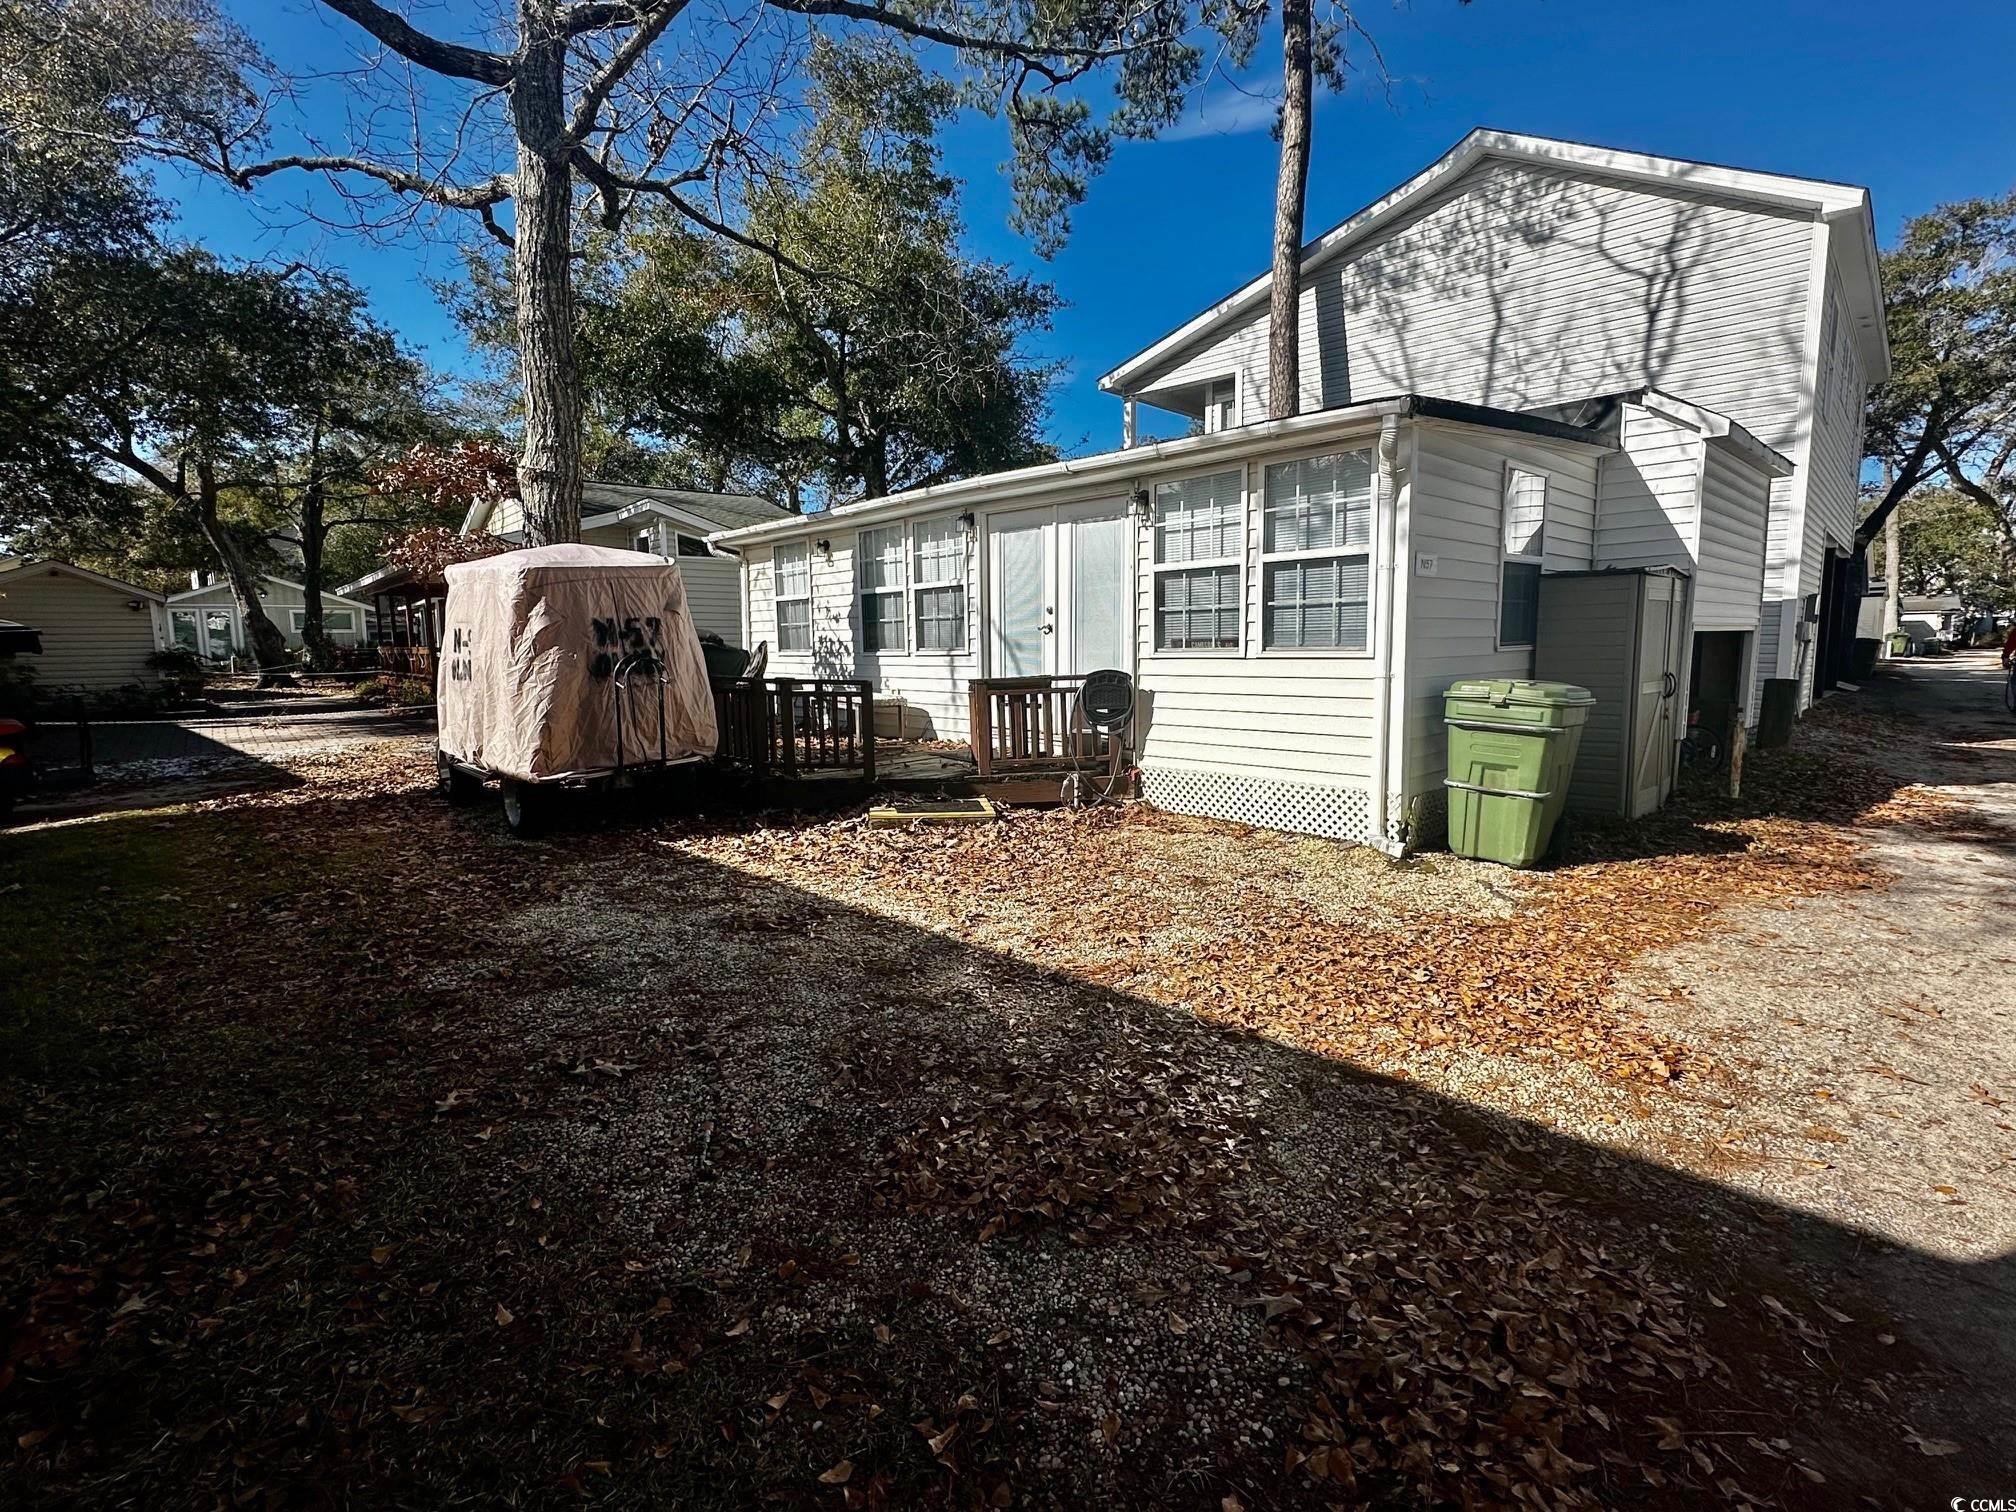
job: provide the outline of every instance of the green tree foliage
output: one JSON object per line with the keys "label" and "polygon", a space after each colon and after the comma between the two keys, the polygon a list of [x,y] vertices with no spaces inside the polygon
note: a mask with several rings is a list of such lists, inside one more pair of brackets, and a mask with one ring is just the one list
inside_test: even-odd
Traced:
{"label": "green tree foliage", "polygon": [[1901,592],[1912,595],[1956,595],[1970,611],[2016,610],[2016,523],[1955,488],[1924,489],[1903,502],[1898,511]]}
{"label": "green tree foliage", "polygon": [[373,456],[399,448],[428,426],[421,369],[364,312],[360,294],[341,279],[304,270],[229,265],[199,250],[67,257],[0,310],[0,337],[9,343],[0,402],[0,533],[61,526],[79,534],[129,528],[198,534],[231,586],[262,668],[285,659],[284,640],[259,607],[260,558],[247,539],[291,535],[318,590],[320,549],[366,495]]}
{"label": "green tree foliage", "polygon": [[[592,443],[606,475],[656,461],[655,480],[718,487],[729,481],[783,491],[797,484],[829,502],[871,496],[1049,458],[1041,433],[1053,369],[1022,354],[1025,339],[1046,329],[1058,302],[1049,285],[963,254],[957,183],[943,172],[935,137],[956,107],[956,90],[919,69],[906,52],[887,43],[813,48],[809,127],[797,143],[797,171],[752,193],[746,224],[770,253],[700,233],[671,217],[657,217],[621,248],[602,245],[580,282],[579,353]],[[508,362],[513,358],[509,273],[495,261],[480,261],[461,309],[473,337]]]}
{"label": "green tree foliage", "polygon": [[257,116],[245,80],[261,68],[260,60],[205,0],[0,0],[0,289],[17,291],[66,255],[129,251],[149,240],[160,205],[135,168],[143,140],[157,154],[190,157],[212,150],[216,140],[250,128]]}
{"label": "green tree foliage", "polygon": [[1896,247],[1881,260],[1893,367],[1890,380],[1872,396],[1867,418],[1867,451],[1885,468],[1886,482],[1857,535],[1861,545],[1875,539],[1889,513],[1919,489],[1942,480],[1961,490],[1980,490],[1988,507],[2016,449],[2016,194],[1949,204],[1909,222]]}

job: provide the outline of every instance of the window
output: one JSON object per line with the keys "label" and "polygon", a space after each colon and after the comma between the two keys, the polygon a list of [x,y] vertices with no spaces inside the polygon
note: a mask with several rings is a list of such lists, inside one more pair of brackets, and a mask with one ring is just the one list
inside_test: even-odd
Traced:
{"label": "window", "polygon": [[1544,475],[1508,466],[1504,486],[1499,648],[1531,648],[1537,637],[1538,587],[1544,555],[1544,529],[1546,482]]}
{"label": "window", "polygon": [[963,651],[966,641],[965,577],[967,553],[964,526],[955,518],[920,522],[913,531],[913,591],[917,629],[916,646],[921,651]]}
{"label": "window", "polygon": [[862,649],[865,653],[902,652],[906,647],[904,596],[904,532],[901,525],[859,532],[856,551],[857,576],[861,607]]}
{"label": "window", "polygon": [[1237,379],[1232,377],[1214,380],[1207,385],[1203,428],[1206,433],[1215,433],[1234,428],[1237,423]]}
{"label": "window", "polygon": [[713,555],[705,541],[699,538],[681,534],[676,537],[676,552],[679,557],[707,557]]}
{"label": "window", "polygon": [[1369,648],[1370,548],[1372,513],[1372,455],[1368,449],[1272,465],[1267,468],[1262,543],[1262,644],[1265,649],[1334,649],[1363,651]]}
{"label": "window", "polygon": [[809,542],[776,546],[774,558],[775,600],[778,652],[810,651],[812,647]]}
{"label": "window", "polygon": [[1156,485],[1153,514],[1155,645],[1157,650],[1237,649],[1240,644],[1243,510],[1243,473],[1237,470]]}
{"label": "window", "polygon": [[[352,610],[345,608],[324,608],[323,615],[323,626],[325,633],[332,635],[347,635],[354,632],[355,626]],[[297,608],[291,611],[292,630],[299,635],[305,626],[306,610]]]}

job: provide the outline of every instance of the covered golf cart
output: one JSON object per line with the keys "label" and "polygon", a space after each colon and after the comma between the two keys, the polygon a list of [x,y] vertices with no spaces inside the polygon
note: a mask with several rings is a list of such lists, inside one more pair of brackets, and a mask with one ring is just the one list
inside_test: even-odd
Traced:
{"label": "covered golf cart", "polygon": [[677,563],[644,553],[574,544],[517,551],[448,567],[438,693],[440,786],[451,802],[473,802],[487,777],[501,780],[507,821],[521,835],[537,827],[548,790],[555,787],[636,783],[713,756],[717,726],[706,668]]}

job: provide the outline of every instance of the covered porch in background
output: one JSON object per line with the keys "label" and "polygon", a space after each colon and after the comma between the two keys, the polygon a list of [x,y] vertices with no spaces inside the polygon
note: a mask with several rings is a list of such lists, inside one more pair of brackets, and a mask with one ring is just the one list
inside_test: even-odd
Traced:
{"label": "covered porch in background", "polygon": [[445,621],[445,582],[418,579],[406,568],[386,567],[344,586],[344,595],[365,600],[372,608],[369,645],[359,648],[358,660],[361,665],[434,680]]}

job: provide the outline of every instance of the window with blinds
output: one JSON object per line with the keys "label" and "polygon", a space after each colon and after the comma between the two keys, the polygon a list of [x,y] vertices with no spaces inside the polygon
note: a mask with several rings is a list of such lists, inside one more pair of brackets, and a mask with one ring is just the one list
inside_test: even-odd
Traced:
{"label": "window with blinds", "polygon": [[1498,646],[1502,649],[1530,648],[1537,638],[1538,588],[1544,558],[1546,476],[1509,465],[1506,471],[1502,508],[1502,558]]}
{"label": "window with blinds", "polygon": [[1161,650],[1235,650],[1239,647],[1244,516],[1243,471],[1236,470],[1157,484],[1153,502],[1153,548],[1156,649]]}
{"label": "window with blinds", "polygon": [[1271,465],[1267,468],[1262,533],[1262,648],[1361,651],[1369,649],[1370,549],[1373,503],[1373,458],[1369,450],[1327,455]]}
{"label": "window with blinds", "polygon": [[919,522],[912,531],[912,587],[917,629],[916,647],[922,651],[962,651],[966,643],[965,587],[967,548],[965,529],[957,518],[948,518]]}
{"label": "window with blinds", "polygon": [[809,543],[801,542],[776,546],[774,554],[775,611],[778,652],[809,652],[812,647]]}
{"label": "window with blinds", "polygon": [[860,531],[855,555],[861,611],[862,647],[864,653],[901,652],[907,647],[904,582],[905,546],[901,525]]}

